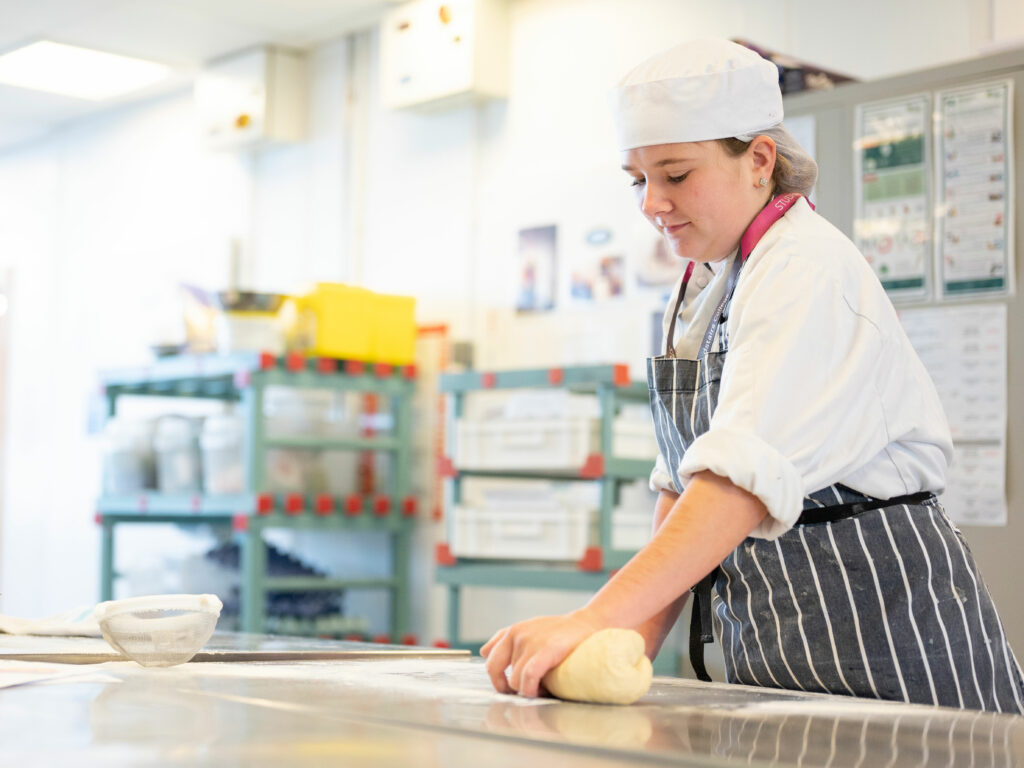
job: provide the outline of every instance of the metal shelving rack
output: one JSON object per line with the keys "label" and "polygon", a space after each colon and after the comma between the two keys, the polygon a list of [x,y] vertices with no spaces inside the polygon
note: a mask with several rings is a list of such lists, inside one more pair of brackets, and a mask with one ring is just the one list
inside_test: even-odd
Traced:
{"label": "metal shelving rack", "polygon": [[[102,528],[101,563],[101,598],[108,601],[113,596],[115,526],[127,523],[219,524],[230,527],[240,547],[241,588],[240,627],[245,632],[261,632],[265,626],[265,596],[271,592],[353,589],[381,589],[390,592],[390,642],[414,642],[409,633],[409,553],[417,505],[411,493],[411,406],[416,368],[300,356],[294,353],[281,358],[267,353],[239,353],[230,355],[179,356],[160,360],[150,366],[104,372],[101,376],[108,417],[115,415],[118,398],[127,395],[204,398],[238,402],[244,426],[245,493],[226,495],[141,493],[129,496],[105,496],[98,499],[96,521]],[[269,578],[262,532],[275,528],[333,531],[380,531],[390,534],[391,574],[385,578],[331,579],[312,577]],[[372,393],[388,399],[394,427],[389,434],[355,438],[271,437],[265,433],[263,414],[264,392],[269,386],[326,389]],[[300,448],[330,450],[387,451],[393,458],[387,493],[368,497],[357,495],[338,497],[322,494],[267,494],[265,451],[274,448]]]}
{"label": "metal shelving rack", "polygon": [[517,562],[456,558],[445,542],[436,547],[436,581],[448,586],[448,642],[454,648],[475,649],[479,644],[462,641],[459,630],[461,589],[465,587],[530,588],[597,591],[615,570],[625,564],[636,552],[629,550],[617,550],[612,547],[612,515],[619,482],[649,477],[652,461],[620,458],[612,455],[614,418],[621,404],[627,402],[647,402],[649,394],[646,384],[630,383],[627,366],[617,364],[548,369],[466,373],[441,375],[440,389],[449,395],[447,455],[453,454],[454,421],[463,416],[466,396],[475,391],[520,388],[568,388],[574,392],[595,392],[600,406],[600,451],[591,454],[575,473],[558,473],[458,470],[448,456],[441,460],[438,472],[450,482],[450,502],[455,506],[461,501],[462,481],[467,476],[596,481],[600,483],[598,544],[587,548],[582,559],[573,565],[544,562]]}

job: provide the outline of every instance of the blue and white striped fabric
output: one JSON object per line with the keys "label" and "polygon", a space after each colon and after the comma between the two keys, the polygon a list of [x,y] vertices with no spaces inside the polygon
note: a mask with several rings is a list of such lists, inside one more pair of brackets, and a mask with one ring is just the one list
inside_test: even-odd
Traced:
{"label": "blue and white striped fabric", "polygon": [[[729,682],[992,711],[1024,714],[1024,682],[991,598],[967,546],[935,498],[921,504],[886,506],[833,522],[798,525],[774,540],[748,538],[722,563],[716,584],[715,625],[723,646]],[[678,467],[688,446],[708,429],[716,405],[727,349],[725,328],[718,327],[715,351],[696,361],[663,356],[647,360],[652,413],[660,452],[668,468]],[[805,497],[804,510],[874,500],[836,484]]]}
{"label": "blue and white striped fabric", "polygon": [[721,564],[715,609],[716,632],[722,640],[729,682],[886,699],[999,712],[1024,713],[1024,683],[994,606],[966,544],[935,500],[921,504],[885,507],[833,522],[798,526],[774,541],[749,538]]}

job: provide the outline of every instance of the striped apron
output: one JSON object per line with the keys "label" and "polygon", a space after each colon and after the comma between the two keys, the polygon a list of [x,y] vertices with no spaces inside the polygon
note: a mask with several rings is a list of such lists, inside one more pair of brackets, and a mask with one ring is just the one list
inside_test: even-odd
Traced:
{"label": "striped apron", "polygon": [[[837,483],[808,495],[795,527],[775,540],[747,538],[715,570],[695,586],[690,641],[691,661],[699,678],[709,680],[703,665],[703,643],[713,641],[712,626],[723,644],[727,681],[744,684],[1024,714],[1024,682],[991,598],[965,542],[932,493],[922,493],[885,500],[873,499]],[[694,264],[687,266],[667,336],[665,356],[649,359],[647,369],[652,411],[660,453],[670,471],[679,465],[688,446],[708,429],[717,401],[726,353],[725,339],[718,339],[718,351],[711,352],[746,257],[763,234],[798,197],[786,194],[767,206],[748,228],[729,275],[726,290],[707,329],[696,360],[677,359],[673,345],[675,322]]]}

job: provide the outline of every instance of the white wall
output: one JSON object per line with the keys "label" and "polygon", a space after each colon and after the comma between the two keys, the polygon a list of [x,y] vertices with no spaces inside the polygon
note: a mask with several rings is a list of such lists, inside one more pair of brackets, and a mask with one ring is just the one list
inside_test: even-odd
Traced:
{"label": "white wall", "polygon": [[[612,223],[630,260],[649,241],[618,171],[607,107],[607,90],[625,70],[648,54],[683,39],[710,34],[740,37],[855,76],[870,78],[968,57],[977,45],[993,41],[978,19],[980,3],[955,0],[844,3],[643,0],[516,0],[510,3],[511,87],[508,101],[432,113],[383,111],[376,99],[376,40],[352,50],[344,40],[312,54],[312,130],[308,142],[249,155],[210,154],[198,146],[189,93],[144,103],[68,128],[46,141],[0,155],[0,263],[14,268],[6,442],[8,459],[0,531],[0,611],[38,616],[97,599],[98,539],[91,508],[99,488],[98,440],[85,431],[96,369],[140,359],[160,318],[153,315],[179,279],[216,286],[225,280],[229,238],[244,238],[252,286],[289,291],[313,280],[357,280],[373,289],[417,294],[421,322],[449,321],[456,337],[475,339],[480,366],[503,367],[623,360],[639,366],[647,346],[649,314],[663,302],[659,292],[630,289],[626,299],[544,316],[515,319],[515,232],[522,226],[557,222],[567,234],[599,222]],[[486,596],[467,597],[467,632],[481,636],[511,618],[572,606],[582,597],[530,594],[495,607]],[[420,537],[416,631],[426,640],[444,635],[443,598],[428,585],[432,530]],[[1015,6],[1003,2],[996,11],[1005,19]]]}
{"label": "white wall", "polygon": [[[337,229],[345,180],[338,102],[322,97],[313,111],[312,139],[301,146],[252,155],[209,153],[200,146],[190,93],[180,93],[69,127],[52,139],[0,157],[0,261],[13,268],[6,448],[8,459],[3,504],[0,586],[2,611],[18,615],[41,615],[98,599],[98,530],[93,521],[93,505],[100,488],[99,437],[85,433],[99,369],[148,360],[147,346],[175,310],[175,288],[181,280],[213,288],[226,284],[230,239],[240,236],[247,245],[255,286],[292,290],[313,279],[344,280],[341,234]],[[318,50],[312,61],[316,86],[343,93],[345,43]],[[151,544],[129,532],[121,549],[126,563],[159,562]],[[159,542],[184,538],[173,530],[160,532]]]}

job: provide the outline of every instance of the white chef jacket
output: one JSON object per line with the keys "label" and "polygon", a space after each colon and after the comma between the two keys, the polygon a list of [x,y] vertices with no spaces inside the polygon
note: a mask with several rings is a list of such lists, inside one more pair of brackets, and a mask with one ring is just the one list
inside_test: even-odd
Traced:
{"label": "white chef jacket", "polygon": [[[951,435],[935,387],[911,345],[886,294],[862,255],[850,240],[801,199],[761,237],[742,269],[722,333],[726,333],[727,351],[718,400],[708,431],[693,442],[678,467],[668,468],[660,455],[650,478],[651,489],[679,492],[694,474],[707,469],[760,498],[770,514],[751,535],[771,539],[788,531],[799,517],[805,495],[838,482],[873,498],[884,499],[922,491],[942,493],[952,450]],[[734,254],[711,271],[697,264],[676,329],[676,355],[694,360],[710,318],[724,292]],[[667,335],[679,282],[662,325]]]}

